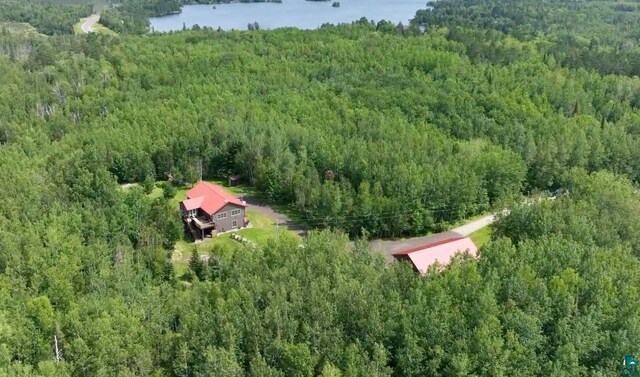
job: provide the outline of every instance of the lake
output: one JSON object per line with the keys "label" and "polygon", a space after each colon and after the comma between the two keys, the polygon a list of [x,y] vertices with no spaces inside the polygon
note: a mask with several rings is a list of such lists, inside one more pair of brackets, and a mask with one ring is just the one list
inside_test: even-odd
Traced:
{"label": "lake", "polygon": [[183,7],[181,13],[166,16],[150,18],[151,30],[161,32],[182,30],[184,24],[188,28],[196,24],[200,26],[219,27],[225,30],[246,30],[249,23],[257,22],[261,29],[271,29],[283,27],[296,27],[302,29],[315,29],[326,23],[350,23],[363,17],[377,22],[383,19],[397,23],[401,22],[406,25],[418,9],[425,9],[427,0],[341,0],[339,9],[332,7],[332,1],[283,0],[283,3],[243,3],[221,4],[209,5],[188,5]]}

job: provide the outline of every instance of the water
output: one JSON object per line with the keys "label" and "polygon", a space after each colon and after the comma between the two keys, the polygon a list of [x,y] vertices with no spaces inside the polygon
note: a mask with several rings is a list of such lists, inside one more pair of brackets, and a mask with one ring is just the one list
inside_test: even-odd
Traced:
{"label": "water", "polygon": [[257,22],[261,29],[271,29],[283,27],[296,27],[302,29],[316,29],[324,23],[349,23],[364,17],[377,22],[383,19],[397,23],[401,22],[406,25],[418,9],[425,9],[427,0],[340,0],[340,7],[335,9],[330,1],[283,0],[283,3],[244,3],[222,4],[210,5],[190,5],[184,6],[180,14],[157,17],[149,19],[153,31],[173,31],[182,30],[184,24],[188,28],[196,24],[200,26],[219,27],[225,30],[246,30],[249,23]]}

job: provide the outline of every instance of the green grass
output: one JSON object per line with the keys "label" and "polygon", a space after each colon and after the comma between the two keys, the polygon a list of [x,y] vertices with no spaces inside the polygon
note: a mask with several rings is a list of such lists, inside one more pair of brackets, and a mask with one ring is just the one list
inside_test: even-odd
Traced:
{"label": "green grass", "polygon": [[178,208],[180,202],[186,199],[186,192],[193,186],[182,186],[176,188],[177,190],[176,194],[170,201],[171,205],[177,208]]}
{"label": "green grass", "polygon": [[238,242],[231,239],[227,233],[214,238],[197,244],[183,240],[177,242],[175,246],[172,258],[175,270],[177,276],[181,276],[188,271],[188,263],[192,253],[192,249],[195,245],[199,255],[208,255],[215,245],[219,245],[231,251],[237,250],[240,246]]}
{"label": "green grass", "polygon": [[[276,226],[276,220],[255,210],[247,209],[246,214],[251,223],[251,228],[241,229],[235,232],[260,247],[266,245],[270,239],[284,237],[300,241],[300,237],[283,226]],[[229,232],[213,238],[195,244],[184,240],[178,241],[175,246],[172,258],[177,276],[181,276],[188,271],[188,264],[194,245],[199,255],[208,255],[217,244],[232,252],[241,247],[240,243],[231,239]],[[207,182],[218,184],[235,195],[249,195],[261,197],[255,188],[243,185],[228,187],[225,180],[207,180]],[[177,209],[181,201],[186,199],[186,193],[193,185],[176,187],[176,195],[170,200],[170,204]],[[163,189],[158,187],[161,181],[157,181],[155,189],[147,197],[152,198],[158,198],[163,196]],[[290,214],[291,210],[284,206],[276,206],[273,208],[280,212]],[[136,182],[135,186],[140,186]]]}
{"label": "green grass", "polygon": [[475,243],[477,247],[481,247],[490,241],[492,232],[492,228],[491,226],[487,226],[473,233],[469,236],[474,243]]}
{"label": "green grass", "polygon": [[[271,218],[259,212],[252,210],[247,210],[246,214],[252,224],[252,228],[242,229],[235,232],[240,235],[259,246],[265,246],[270,239],[283,237],[300,240],[299,236],[282,226],[276,228],[276,222]],[[230,238],[230,233],[223,233],[214,238],[203,241],[196,244],[182,240],[176,243],[173,255],[174,266],[177,275],[181,277],[188,269],[188,262],[192,252],[194,245],[200,255],[205,255],[210,253],[213,248],[217,245],[231,251],[237,250],[241,245],[239,242],[235,241]]]}
{"label": "green grass", "polygon": [[150,199],[154,199],[159,198],[163,196],[163,189],[159,187],[156,186],[152,191],[152,192],[147,195]]}
{"label": "green grass", "polygon": [[492,211],[485,211],[475,215],[464,218],[451,222],[447,228],[447,229],[451,229],[468,224],[469,223],[484,217],[494,212]]}
{"label": "green grass", "polygon": [[[156,185],[152,191],[148,194],[147,195],[148,198],[153,199],[161,198],[163,195],[163,189],[156,184]],[[130,186],[125,186],[127,187],[120,186],[120,190],[129,190],[133,188],[138,188],[142,186],[138,183],[134,183]],[[175,205],[176,207],[178,202],[176,202]]]}
{"label": "green grass", "polygon": [[[93,27],[93,31],[96,33],[102,34],[117,35],[117,33],[99,23],[96,23]],[[83,30],[82,31],[82,26],[86,19],[87,18],[82,18],[79,22],[74,25],[74,33],[77,34],[85,34]]]}
{"label": "green grass", "polygon": [[247,185],[242,184],[235,186],[228,186],[226,180],[218,179],[207,180],[207,181],[218,185],[224,187],[228,191],[236,195],[246,195],[259,196],[260,194],[255,188]]}
{"label": "green grass", "polygon": [[82,29],[82,24],[84,23],[85,19],[83,18],[84,19],[80,19],[80,21],[74,25],[74,33],[78,35],[83,34],[84,34],[83,30]]}
{"label": "green grass", "polygon": [[99,23],[96,23],[93,28],[93,29],[96,33],[103,34],[113,35],[117,35],[117,33],[110,29]]}

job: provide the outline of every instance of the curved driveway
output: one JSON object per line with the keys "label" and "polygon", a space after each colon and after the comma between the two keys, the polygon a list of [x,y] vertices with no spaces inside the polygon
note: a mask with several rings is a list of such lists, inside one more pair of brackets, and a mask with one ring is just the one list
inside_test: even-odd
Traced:
{"label": "curved driveway", "polygon": [[89,33],[94,32],[93,27],[100,19],[100,15],[96,14],[94,14],[82,20],[83,22],[81,26],[82,31],[85,33]]}
{"label": "curved driveway", "polygon": [[287,227],[291,231],[301,236],[305,236],[307,231],[305,227],[297,223],[290,219],[287,215],[277,212],[270,206],[258,198],[250,195],[245,195],[240,197],[246,204],[248,208],[255,210],[275,220],[278,225],[282,225]]}
{"label": "curved driveway", "polygon": [[[465,237],[491,224],[497,220],[498,213],[494,213],[483,217],[445,232],[425,236],[396,240],[370,240],[371,249],[384,252],[388,260],[393,260],[392,254],[396,252],[429,243],[435,242],[454,237]],[[255,197],[247,195],[242,197],[249,208],[260,212],[269,217],[273,218],[278,224],[286,226],[290,230],[301,236],[306,235],[306,228],[290,219],[284,214],[275,211],[272,207]],[[508,214],[508,209],[502,212]]]}

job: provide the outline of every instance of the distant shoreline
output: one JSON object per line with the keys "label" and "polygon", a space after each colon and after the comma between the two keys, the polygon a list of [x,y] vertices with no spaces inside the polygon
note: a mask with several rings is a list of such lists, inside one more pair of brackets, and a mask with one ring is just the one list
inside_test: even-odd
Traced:
{"label": "distant shoreline", "polygon": [[[229,1],[221,0],[216,0],[218,1],[214,1],[210,4],[227,4],[246,3],[282,3],[282,0],[227,0]],[[320,1],[324,1],[326,0],[322,0]]]}
{"label": "distant shoreline", "polygon": [[[182,12],[181,8],[180,10],[164,13],[153,17],[161,17],[173,15],[179,14],[183,13]],[[184,4],[187,5],[197,5],[195,4]]]}
{"label": "distant shoreline", "polygon": [[[365,18],[369,21],[374,20],[386,20],[396,23],[408,23],[415,15],[416,10],[420,8],[423,0],[409,0],[400,7],[390,5],[389,0],[370,0],[364,4],[360,2],[343,2],[339,0],[320,1],[316,0],[301,1],[297,0],[265,0],[261,1],[249,0],[212,0],[217,2],[209,4],[187,4],[182,7],[181,15],[168,17],[157,16],[149,18],[150,31],[161,32],[181,31],[197,25],[201,28],[210,27],[227,31],[232,30],[250,30],[249,24],[255,27],[257,21],[260,30],[292,27],[307,30],[314,30],[325,25],[335,25],[355,22]],[[224,4],[246,4],[244,5],[231,5],[225,8]],[[354,17],[357,13],[362,17]]]}
{"label": "distant shoreline", "polygon": [[[180,10],[173,11],[160,14],[150,17],[151,18],[155,18],[176,15],[182,13],[182,8],[185,6],[211,5],[229,4],[248,3],[246,4],[255,3],[282,3],[284,0],[214,0],[207,3],[199,3],[195,2],[191,3],[186,3],[182,5]],[[308,1],[331,1],[329,0],[305,0]]]}

